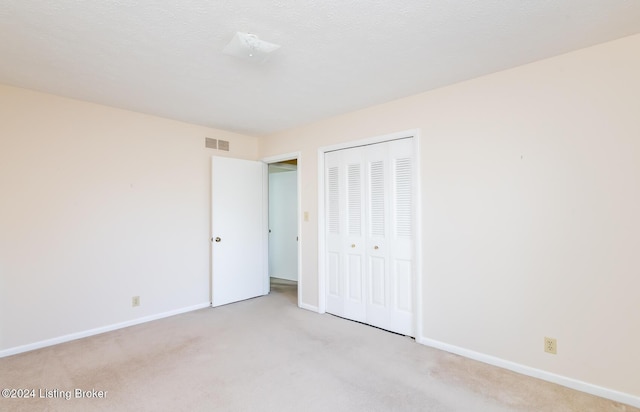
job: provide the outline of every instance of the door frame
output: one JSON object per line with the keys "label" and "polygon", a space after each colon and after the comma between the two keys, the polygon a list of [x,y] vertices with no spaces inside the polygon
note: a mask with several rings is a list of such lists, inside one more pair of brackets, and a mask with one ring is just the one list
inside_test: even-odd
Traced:
{"label": "door frame", "polygon": [[421,196],[420,147],[420,129],[411,129],[404,131],[335,144],[328,146],[319,147],[317,152],[318,176],[318,297],[318,313],[326,313],[326,276],[325,261],[326,257],[325,218],[325,165],[324,158],[326,152],[368,145],[406,138],[412,138],[414,154],[414,163],[413,177],[415,184],[415,206],[413,216],[416,227],[414,249],[415,262],[414,277],[414,326],[416,341],[422,337],[422,289],[423,285],[422,278],[422,249]]}
{"label": "door frame", "polygon": [[[297,204],[297,234],[298,238],[297,247],[297,270],[298,274],[297,295],[297,304],[302,309],[303,305],[301,300],[303,284],[303,277],[301,271],[301,255],[303,238],[301,228],[302,219],[301,196],[301,177],[302,163],[301,152],[298,151],[284,154],[266,157],[260,160],[266,165],[294,159],[297,160],[296,176]],[[264,184],[266,185],[263,191],[267,197],[269,192],[268,183],[268,176]],[[265,212],[268,217],[269,206],[268,197],[265,203]],[[269,274],[267,269],[267,284],[269,281]],[[266,231],[268,232],[268,218]]]}

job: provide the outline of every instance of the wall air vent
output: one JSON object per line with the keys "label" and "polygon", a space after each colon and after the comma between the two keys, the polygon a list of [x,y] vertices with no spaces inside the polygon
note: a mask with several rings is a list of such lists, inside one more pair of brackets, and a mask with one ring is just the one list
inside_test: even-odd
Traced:
{"label": "wall air vent", "polygon": [[218,150],[225,151],[229,151],[229,141],[222,140],[218,140]]}
{"label": "wall air vent", "polygon": [[217,149],[218,147],[218,143],[216,139],[209,138],[205,138],[205,146],[206,148]]}

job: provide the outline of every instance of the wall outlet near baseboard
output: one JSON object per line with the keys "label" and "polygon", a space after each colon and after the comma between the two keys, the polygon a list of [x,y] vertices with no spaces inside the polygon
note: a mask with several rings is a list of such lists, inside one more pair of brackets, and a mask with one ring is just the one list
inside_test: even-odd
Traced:
{"label": "wall outlet near baseboard", "polygon": [[139,296],[135,296],[133,297],[132,298],[132,307],[135,307],[140,306],[140,298]]}
{"label": "wall outlet near baseboard", "polygon": [[544,340],[544,351],[548,353],[555,354],[557,354],[557,340],[554,338],[545,337]]}

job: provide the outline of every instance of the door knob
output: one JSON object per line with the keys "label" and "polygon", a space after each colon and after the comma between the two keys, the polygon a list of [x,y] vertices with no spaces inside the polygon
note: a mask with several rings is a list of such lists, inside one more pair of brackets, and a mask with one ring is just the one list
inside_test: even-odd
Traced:
{"label": "door knob", "polygon": [[377,250],[380,248],[376,245],[375,247],[374,245],[374,249]]}
{"label": "door knob", "polygon": [[216,237],[215,240],[215,242],[219,242],[217,243],[221,242],[221,238],[220,237]]}
{"label": "door knob", "polygon": [[351,248],[355,248],[357,246],[355,244],[351,244]]}

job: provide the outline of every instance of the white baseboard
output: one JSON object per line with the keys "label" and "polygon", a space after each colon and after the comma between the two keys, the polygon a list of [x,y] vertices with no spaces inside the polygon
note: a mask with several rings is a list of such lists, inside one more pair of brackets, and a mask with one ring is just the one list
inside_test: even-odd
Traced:
{"label": "white baseboard", "polygon": [[11,348],[0,351],[0,358],[34,350],[70,341],[103,333],[119,329],[168,317],[208,307],[210,307],[210,302],[200,304],[174,310],[144,317],[135,319],[128,321],[88,330],[41,341],[29,344]]}
{"label": "white baseboard", "polygon": [[602,387],[574,379],[552,373],[495,357],[428,338],[421,337],[416,340],[421,344],[452,353],[468,358],[506,369],[525,375],[540,379],[573,389],[611,400],[621,403],[640,408],[640,397]]}
{"label": "white baseboard", "polygon": [[316,306],[311,305],[303,303],[298,304],[299,308],[311,311],[318,313],[320,313],[319,308]]}
{"label": "white baseboard", "polygon": [[296,276],[293,275],[289,276],[270,276],[271,279],[284,280],[292,282],[298,283],[298,277]]}

